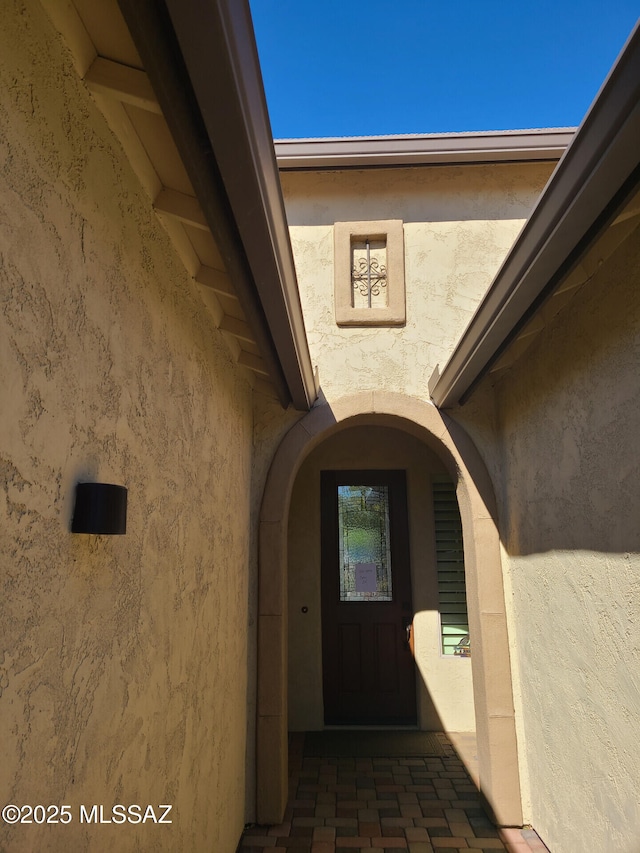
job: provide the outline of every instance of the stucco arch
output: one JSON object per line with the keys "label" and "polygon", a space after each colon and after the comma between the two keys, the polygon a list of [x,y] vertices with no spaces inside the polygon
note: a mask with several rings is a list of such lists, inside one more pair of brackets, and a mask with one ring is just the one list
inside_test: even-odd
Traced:
{"label": "stucco arch", "polygon": [[257,735],[257,816],[260,823],[280,823],[287,800],[287,530],[291,493],[300,466],[310,452],[328,437],[357,424],[386,425],[409,432],[436,451],[455,479],[464,533],[468,612],[473,639],[473,680],[481,792],[500,825],[522,825],[522,814],[510,660],[494,493],[488,474],[473,442],[459,425],[428,402],[389,392],[366,392],[316,406],[287,432],[276,452],[266,482],[260,516]]}

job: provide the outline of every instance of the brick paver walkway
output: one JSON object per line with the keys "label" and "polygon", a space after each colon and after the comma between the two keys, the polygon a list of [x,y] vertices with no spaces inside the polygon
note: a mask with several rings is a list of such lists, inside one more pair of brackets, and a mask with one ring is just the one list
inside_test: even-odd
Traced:
{"label": "brick paver walkway", "polygon": [[445,735],[439,735],[446,755],[439,757],[389,758],[311,758],[303,755],[304,735],[293,735],[290,745],[290,797],[283,824],[270,827],[253,826],[246,829],[239,853],[392,853],[395,849],[412,853],[447,853],[502,850],[511,853],[549,853],[533,830],[497,830],[491,823],[480,805],[478,792],[462,762]]}

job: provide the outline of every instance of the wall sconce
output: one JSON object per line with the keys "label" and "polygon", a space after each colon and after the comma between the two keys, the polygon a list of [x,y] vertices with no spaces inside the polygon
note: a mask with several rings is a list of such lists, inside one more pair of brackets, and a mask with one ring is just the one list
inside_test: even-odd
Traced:
{"label": "wall sconce", "polygon": [[118,535],[126,533],[127,491],[125,487],[111,484],[99,483],[78,483],[76,487],[76,497],[74,513],[71,529],[72,533],[107,535]]}

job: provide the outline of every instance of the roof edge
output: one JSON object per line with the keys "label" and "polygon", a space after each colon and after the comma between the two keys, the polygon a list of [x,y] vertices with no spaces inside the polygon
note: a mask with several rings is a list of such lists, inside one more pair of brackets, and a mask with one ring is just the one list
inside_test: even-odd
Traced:
{"label": "roof edge", "polygon": [[292,403],[297,410],[308,410],[316,399],[317,388],[308,347],[261,74],[247,0],[167,0],[159,6],[155,0],[118,0],[208,223],[214,235],[265,364],[283,406]]}
{"label": "roof edge", "polygon": [[274,140],[278,168],[282,171],[329,169],[396,167],[420,165],[441,165],[559,160],[575,135],[575,128],[540,129],[432,134],[420,134],[362,137]]}
{"label": "roof edge", "polygon": [[638,140],[640,136],[640,27],[639,23],[632,32],[567,150],[549,180],[534,209],[445,366],[436,369],[429,383],[431,398],[438,407],[447,408],[464,403],[495,361],[587,247],[607,224],[637,185],[640,177]]}

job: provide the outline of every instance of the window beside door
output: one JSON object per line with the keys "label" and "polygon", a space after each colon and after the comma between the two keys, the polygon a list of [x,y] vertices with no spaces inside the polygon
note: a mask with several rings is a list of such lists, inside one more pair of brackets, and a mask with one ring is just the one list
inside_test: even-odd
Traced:
{"label": "window beside door", "polygon": [[469,657],[471,652],[470,648],[469,627],[467,608],[462,525],[454,483],[446,478],[434,478],[432,483],[435,526],[436,562],[439,606],[441,651],[443,655],[450,656]]}

